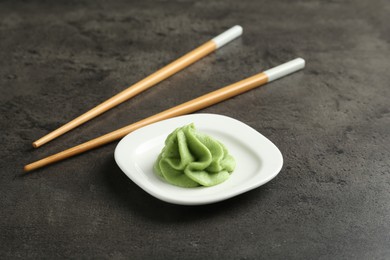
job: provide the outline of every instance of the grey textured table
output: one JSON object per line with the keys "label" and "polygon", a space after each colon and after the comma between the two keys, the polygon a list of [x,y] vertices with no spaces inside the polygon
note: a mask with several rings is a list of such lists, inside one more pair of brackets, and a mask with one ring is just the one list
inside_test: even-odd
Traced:
{"label": "grey textured table", "polygon": [[[0,116],[2,148],[0,152],[0,258],[68,258],[145,259],[154,258],[177,259],[219,259],[390,259],[390,177],[389,173],[390,113],[389,107],[390,87],[390,38],[389,21],[390,3],[386,1],[224,1],[46,1],[0,1]],[[126,177],[117,166],[113,157],[115,143],[26,175],[21,174],[23,165],[131,123],[296,57],[304,57],[308,63],[305,70],[201,111],[233,117],[253,127],[276,144],[284,155],[284,166],[278,176],[266,185],[237,197],[211,205],[191,207],[168,204],[151,197]],[[39,149],[33,149],[30,143],[235,24],[243,25],[244,33],[241,38],[205,58],[194,65],[98,118]]]}

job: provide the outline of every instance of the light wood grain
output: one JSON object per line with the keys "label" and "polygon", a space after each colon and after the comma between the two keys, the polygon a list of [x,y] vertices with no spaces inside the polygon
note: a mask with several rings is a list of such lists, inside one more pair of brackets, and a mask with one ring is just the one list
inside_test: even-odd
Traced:
{"label": "light wood grain", "polygon": [[169,64],[142,80],[131,86],[85,113],[46,135],[32,143],[33,147],[37,148],[69,131],[116,106],[142,92],[178,72],[214,51],[217,47],[214,41],[211,40]]}
{"label": "light wood grain", "polygon": [[268,82],[268,76],[264,73],[260,73],[240,81],[192,100],[137,122],[102,136],[76,146],[61,152],[27,165],[24,168],[25,173],[68,158],[117,140],[123,137],[129,133],[146,125],[166,119],[194,112],[220,102],[262,85]]}

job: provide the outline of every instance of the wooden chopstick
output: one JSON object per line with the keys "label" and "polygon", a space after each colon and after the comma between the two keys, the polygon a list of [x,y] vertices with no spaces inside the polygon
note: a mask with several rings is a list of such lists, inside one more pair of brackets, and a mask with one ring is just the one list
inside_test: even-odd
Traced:
{"label": "wooden chopstick", "polygon": [[135,130],[152,123],[177,116],[194,112],[220,102],[227,99],[282,77],[301,69],[305,67],[305,60],[298,58],[273,68],[240,81],[192,100],[164,111],[152,116],[102,136],[76,146],[61,152],[27,165],[23,168],[25,172],[31,171],[53,163],[76,155],[114,141],[123,137],[129,133]]}
{"label": "wooden chopstick", "polygon": [[238,37],[242,34],[242,27],[237,25],[228,30],[181,57],[140,81],[131,86],[85,113],[39,139],[32,143],[33,147],[37,148],[71,130],[97,116],[105,112],[140,93],[187,67],[202,58],[231,41]]}

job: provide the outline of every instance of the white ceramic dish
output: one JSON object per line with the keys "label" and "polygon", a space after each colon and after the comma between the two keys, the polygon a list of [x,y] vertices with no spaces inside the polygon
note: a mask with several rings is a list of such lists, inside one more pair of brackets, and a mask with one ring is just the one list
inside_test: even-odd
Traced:
{"label": "white ceramic dish", "polygon": [[[261,186],[275,177],[281,169],[283,164],[283,158],[281,152],[271,141],[249,126],[235,119],[226,116],[211,114],[191,114],[161,121],[139,129],[125,136],[118,144],[115,151],[115,159],[118,165],[127,176],[140,187],[151,195],[161,200],[171,203],[185,205],[196,205],[212,203],[227,199]],[[153,172],[153,165],[163,147],[166,138],[174,129],[194,122],[196,129],[210,135],[225,144],[229,151],[236,160],[236,168],[227,181],[212,187],[182,188],[167,183]]]}

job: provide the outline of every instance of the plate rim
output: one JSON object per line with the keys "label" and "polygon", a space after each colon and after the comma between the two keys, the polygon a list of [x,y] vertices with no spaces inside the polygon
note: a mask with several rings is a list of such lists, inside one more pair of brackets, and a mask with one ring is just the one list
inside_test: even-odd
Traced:
{"label": "plate rim", "polygon": [[[278,175],[282,168],[284,163],[283,156],[278,147],[266,137],[250,126],[234,118],[227,116],[218,114],[206,113],[195,113],[197,114],[192,114],[175,117],[160,121],[143,127],[128,134],[120,140],[115,149],[114,156],[117,164],[124,174],[143,190],[156,198],[169,203],[183,205],[200,205],[213,203],[231,198],[259,187],[270,181]],[[139,135],[140,132],[155,128],[156,126],[168,124],[176,124],[178,128],[179,122],[189,118],[198,119],[199,117],[203,120],[213,118],[217,118],[236,123],[239,127],[243,127],[248,131],[250,131],[266,141],[274,150],[278,155],[278,164],[272,172],[267,174],[267,178],[260,178],[260,181],[253,181],[255,182],[230,192],[215,195],[208,198],[188,199],[190,198],[176,198],[163,194],[157,192],[154,188],[142,181],[136,176],[132,174],[126,166],[122,164],[121,155],[122,148],[131,137],[135,135]]]}

